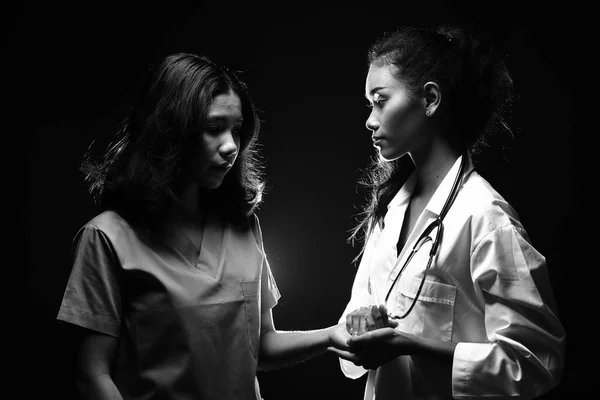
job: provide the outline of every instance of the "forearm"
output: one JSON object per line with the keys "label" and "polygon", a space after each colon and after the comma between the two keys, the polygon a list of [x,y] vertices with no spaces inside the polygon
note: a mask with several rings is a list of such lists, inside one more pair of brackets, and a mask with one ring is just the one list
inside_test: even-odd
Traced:
{"label": "forearm", "polygon": [[430,358],[434,358],[441,362],[453,364],[454,352],[456,347],[456,343],[442,341],[414,336],[415,345],[413,355],[418,355]]}
{"label": "forearm", "polygon": [[324,353],[331,344],[331,333],[335,326],[323,329],[308,331],[279,331],[271,330],[261,335],[261,349],[259,359],[259,368],[265,370],[279,369],[293,365],[307,360]]}
{"label": "forearm", "polygon": [[124,400],[110,376],[106,375],[100,375],[95,377],[89,377],[79,376],[76,382],[77,392],[82,399],[89,400]]}

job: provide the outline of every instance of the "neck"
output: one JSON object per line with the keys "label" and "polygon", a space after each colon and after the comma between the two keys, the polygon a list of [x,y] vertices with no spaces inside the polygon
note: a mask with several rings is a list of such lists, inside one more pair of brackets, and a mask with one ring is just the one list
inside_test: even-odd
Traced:
{"label": "neck", "polygon": [[429,148],[421,149],[410,154],[412,160],[415,166],[416,181],[415,194],[419,196],[429,197],[433,194],[460,155],[459,151],[442,142],[434,142]]}
{"label": "neck", "polygon": [[200,188],[198,184],[191,183],[186,185],[179,191],[178,196],[179,202],[174,207],[173,211],[179,218],[189,222],[201,221],[203,217],[203,212],[200,208]]}
{"label": "neck", "polygon": [[193,213],[198,211],[199,199],[199,188],[198,184],[193,184],[193,183],[184,186],[179,194],[179,197],[181,201],[182,208],[187,212]]}

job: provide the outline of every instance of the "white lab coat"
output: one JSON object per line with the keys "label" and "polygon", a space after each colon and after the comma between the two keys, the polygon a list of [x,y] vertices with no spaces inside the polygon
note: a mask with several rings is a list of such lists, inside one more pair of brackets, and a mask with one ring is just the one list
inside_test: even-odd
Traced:
{"label": "white lab coat", "polygon": [[[563,372],[565,331],[557,317],[545,259],[533,246],[515,211],[473,168],[469,157],[463,179],[463,185],[444,220],[443,238],[416,305],[408,317],[400,321],[398,330],[427,338],[457,343],[451,370],[425,357],[401,356],[369,373],[364,400],[479,398],[535,398],[556,386]],[[396,256],[396,244],[414,183],[414,176],[409,179],[389,204],[383,231],[377,226],[368,239],[352,288],[351,298],[339,321],[345,321],[346,315],[359,307],[383,303],[387,293],[415,242],[427,225],[436,218],[449,194],[460,165],[460,157],[444,179],[419,218],[400,255]],[[400,314],[410,306],[422,277],[431,245],[430,241],[413,258],[392,290],[386,304],[390,312]],[[368,371],[340,358],[342,372],[348,377],[356,379]]]}

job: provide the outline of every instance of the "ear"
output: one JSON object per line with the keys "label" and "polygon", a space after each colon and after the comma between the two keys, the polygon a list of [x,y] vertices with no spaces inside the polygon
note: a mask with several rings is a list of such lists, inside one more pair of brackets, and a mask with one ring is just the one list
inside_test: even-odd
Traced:
{"label": "ear", "polygon": [[427,116],[431,116],[434,115],[441,102],[441,91],[439,86],[436,82],[430,81],[423,85],[423,98],[424,108]]}

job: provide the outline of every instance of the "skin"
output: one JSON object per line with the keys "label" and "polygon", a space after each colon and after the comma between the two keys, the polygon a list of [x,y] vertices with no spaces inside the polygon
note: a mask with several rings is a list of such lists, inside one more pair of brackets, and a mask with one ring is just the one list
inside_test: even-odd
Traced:
{"label": "skin", "polygon": [[[365,84],[365,95],[371,105],[371,112],[366,123],[381,158],[387,162],[409,154],[415,166],[416,184],[407,210],[399,241],[400,249],[404,246],[406,239],[413,230],[417,220],[437,188],[460,154],[460,150],[447,141],[449,133],[441,89],[436,82],[428,82],[415,94],[398,76],[398,70],[395,66],[376,61],[370,65]],[[331,348],[338,356],[368,369],[374,369],[401,355],[420,355],[435,358],[441,362],[451,365],[456,344],[422,338],[393,329],[399,324],[392,319],[387,319],[387,311],[384,305],[360,307],[347,316],[346,328],[353,335],[348,341],[352,351]]]}
{"label": "skin", "polygon": [[204,215],[199,209],[199,188],[214,189],[220,187],[226,175],[236,161],[240,144],[240,130],[243,123],[243,118],[241,101],[238,95],[231,90],[227,93],[215,96],[208,110],[206,125],[198,139],[198,149],[190,164],[190,170],[188,180],[179,194],[183,204],[183,210],[172,210],[173,215],[179,217],[180,227],[191,241],[200,249],[203,236]]}
{"label": "skin", "polygon": [[351,348],[348,342],[350,335],[346,329],[345,322],[324,329],[308,331],[277,331],[274,326],[272,314],[272,309],[262,311],[259,368],[265,370],[272,370],[290,366],[309,359],[321,354],[328,350],[335,349],[341,351],[351,352]]}
{"label": "skin", "polygon": [[76,382],[77,391],[82,398],[90,400],[121,400],[123,399],[112,379],[111,374],[111,370],[118,346],[118,339],[119,338],[91,331],[81,341],[78,359]]}
{"label": "skin", "polygon": [[[200,136],[197,154],[192,161],[191,178],[186,192],[196,192],[197,186],[208,189],[216,189],[221,185],[225,176],[233,165],[237,157],[240,144],[240,130],[243,124],[242,107],[239,96],[230,90],[227,94],[216,95],[208,111],[206,126]],[[197,204],[196,202],[188,202],[190,206]]]}
{"label": "skin", "polygon": [[423,147],[428,140],[429,133],[426,129],[426,118],[421,99],[411,93],[405,84],[394,77],[392,69],[388,66],[371,65],[366,80],[365,95],[369,102],[371,112],[366,122],[367,129],[371,131],[374,144],[382,158],[387,161],[392,161],[415,149]]}
{"label": "skin", "polygon": [[[202,216],[198,209],[198,188],[217,189],[236,160],[240,143],[239,131],[243,122],[241,101],[236,93],[230,92],[216,96],[210,106],[206,125],[200,136],[197,154],[193,159],[189,180],[180,193],[184,209],[184,215],[187,220],[182,228],[191,240],[197,244],[199,249],[202,241]],[[259,369],[277,369],[295,364],[314,357],[325,352],[330,348],[351,351],[347,342],[350,336],[344,323],[317,330],[300,332],[282,332],[275,329],[271,309],[262,311],[261,327]],[[119,400],[123,399],[112,379],[111,373],[118,347],[118,338],[89,330],[82,339],[79,352],[76,383],[78,391],[83,398],[91,400]]]}

